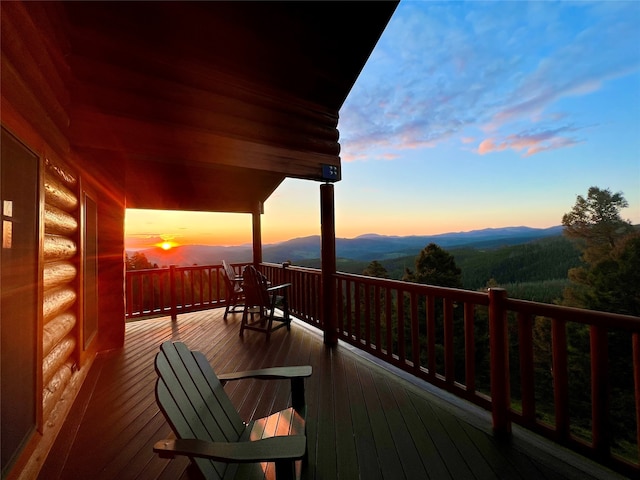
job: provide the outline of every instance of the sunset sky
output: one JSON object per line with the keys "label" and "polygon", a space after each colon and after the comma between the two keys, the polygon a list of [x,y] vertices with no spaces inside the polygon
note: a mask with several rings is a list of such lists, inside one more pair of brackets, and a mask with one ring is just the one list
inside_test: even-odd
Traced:
{"label": "sunset sky", "polygon": [[[336,236],[349,238],[368,233],[395,235],[430,234],[512,226],[548,227],[561,224],[561,218],[592,185],[623,193],[630,206],[621,212],[624,218],[640,224],[640,1],[573,2],[442,2],[402,1],[341,110],[339,124],[343,180],[335,184]],[[251,215],[127,210],[125,229],[127,249],[148,246],[167,240],[180,244],[236,245],[251,242]],[[266,203],[261,225],[264,244],[320,233],[319,183],[287,179]]]}

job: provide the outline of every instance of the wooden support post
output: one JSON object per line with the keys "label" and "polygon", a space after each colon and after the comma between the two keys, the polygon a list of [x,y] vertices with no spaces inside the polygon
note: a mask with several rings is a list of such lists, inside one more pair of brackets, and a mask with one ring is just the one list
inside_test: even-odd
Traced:
{"label": "wooden support post", "polygon": [[336,316],[335,311],[335,300],[334,275],[336,271],[335,228],[335,219],[334,188],[333,184],[328,183],[320,185],[321,199],[321,251],[322,273],[322,314],[321,319],[324,332],[324,343],[329,346],[333,346],[337,344],[338,337]]}
{"label": "wooden support post", "polygon": [[175,271],[176,265],[170,265],[169,270],[169,277],[170,299],[170,313],[172,322],[177,320],[177,299],[176,284]]}
{"label": "wooden support post", "polygon": [[263,213],[262,204],[259,202],[254,209],[252,213],[252,227],[253,249],[253,263],[256,268],[263,262],[262,254],[261,227],[261,214]]}
{"label": "wooden support post", "polygon": [[508,438],[511,434],[510,403],[510,384],[507,312],[504,304],[506,297],[506,290],[492,287],[489,291],[489,317],[491,378],[490,382],[491,388],[491,395],[493,428],[495,436]]}

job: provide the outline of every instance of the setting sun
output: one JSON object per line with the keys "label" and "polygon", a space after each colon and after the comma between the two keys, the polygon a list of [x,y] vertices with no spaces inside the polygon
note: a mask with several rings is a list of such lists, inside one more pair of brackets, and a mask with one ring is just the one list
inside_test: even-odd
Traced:
{"label": "setting sun", "polygon": [[176,246],[178,245],[174,242],[168,241],[164,241],[156,245],[158,246],[162,249],[166,251],[167,251]]}

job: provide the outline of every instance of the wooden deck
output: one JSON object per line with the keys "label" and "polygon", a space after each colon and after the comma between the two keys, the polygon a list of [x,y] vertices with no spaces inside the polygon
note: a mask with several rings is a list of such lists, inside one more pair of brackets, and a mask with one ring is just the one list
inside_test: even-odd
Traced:
{"label": "wooden deck", "polygon": [[[267,343],[263,334],[246,332],[243,340],[238,336],[240,315],[230,315],[226,322],[222,320],[223,308],[178,316],[176,323],[165,317],[128,323],[125,347],[99,355],[95,361],[38,479],[196,479],[187,459],[162,460],[151,451],[154,443],[170,434],[170,429],[156,405],[154,394],[155,374],[153,360],[160,343],[166,340],[184,341],[190,348],[205,352],[216,371],[224,372],[280,365],[312,364],[314,372],[306,384],[309,466],[303,477],[309,479],[492,479],[617,479],[622,478],[601,466],[515,427],[512,442],[499,442],[491,434],[490,414],[416,380],[403,378],[392,369],[371,361],[341,344],[335,349],[326,349],[319,333],[296,321],[290,331],[278,330]],[[244,418],[268,415],[272,410],[287,407],[289,390],[288,381],[269,382],[251,380],[227,384],[226,388]]]}

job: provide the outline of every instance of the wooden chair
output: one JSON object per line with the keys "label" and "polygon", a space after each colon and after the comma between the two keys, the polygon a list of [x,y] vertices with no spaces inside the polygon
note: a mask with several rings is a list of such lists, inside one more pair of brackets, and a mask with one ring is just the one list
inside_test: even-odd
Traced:
{"label": "wooden chair", "polygon": [[[155,360],[155,368],[158,375],[156,386],[156,400],[177,438],[163,440],[154,444],[154,451],[164,458],[172,458],[176,455],[186,455],[207,479],[248,478],[263,477],[274,461],[277,480],[289,479],[300,475],[306,455],[304,378],[311,376],[312,366],[279,367],[217,376],[202,352],[190,351],[184,343],[167,341],[162,344]],[[290,379],[292,392],[292,407],[261,419],[244,423],[224,390],[222,382],[246,378],[269,379]],[[270,462],[262,465],[258,462]]]}
{"label": "wooden chair", "polygon": [[222,271],[226,292],[226,305],[223,319],[226,320],[228,313],[239,313],[244,311],[244,303],[242,303],[244,292],[242,285],[243,277],[237,275],[233,267],[224,260],[222,262],[223,267]]}
{"label": "wooden chair", "polygon": [[[290,331],[290,319],[287,294],[290,283],[270,287],[265,276],[256,270],[253,266],[248,265],[243,272],[243,287],[245,295],[245,304],[239,336],[243,336],[244,330],[253,330],[265,333],[268,340],[272,332],[284,326]],[[277,310],[282,311],[280,315]]]}

